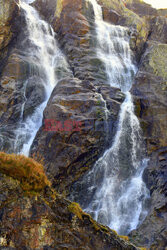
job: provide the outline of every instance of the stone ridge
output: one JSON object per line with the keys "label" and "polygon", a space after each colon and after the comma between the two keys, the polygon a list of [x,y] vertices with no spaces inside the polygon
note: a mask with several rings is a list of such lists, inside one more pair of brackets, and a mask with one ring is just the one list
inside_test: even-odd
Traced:
{"label": "stone ridge", "polygon": [[[8,155],[4,153],[0,153],[0,229],[0,248],[3,249],[72,249],[95,249],[99,250],[118,249],[136,250],[137,248],[108,228],[101,225],[96,222],[87,214],[82,211],[78,204],[72,203],[56,193],[50,187],[46,177],[43,171],[42,165],[29,158],[22,156]],[[27,188],[27,184],[31,185],[31,189]],[[43,181],[43,185],[39,180]]]}

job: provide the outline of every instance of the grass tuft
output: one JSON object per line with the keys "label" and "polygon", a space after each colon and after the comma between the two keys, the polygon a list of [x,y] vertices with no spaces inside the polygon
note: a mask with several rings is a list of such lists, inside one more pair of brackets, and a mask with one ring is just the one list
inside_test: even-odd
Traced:
{"label": "grass tuft", "polygon": [[26,157],[22,155],[9,154],[3,153],[5,152],[0,152],[0,173],[6,174],[6,175],[11,177],[20,181],[22,189],[25,191],[38,191],[42,190],[45,186],[50,186],[50,183],[47,178],[45,174],[44,169],[42,165],[31,158]]}

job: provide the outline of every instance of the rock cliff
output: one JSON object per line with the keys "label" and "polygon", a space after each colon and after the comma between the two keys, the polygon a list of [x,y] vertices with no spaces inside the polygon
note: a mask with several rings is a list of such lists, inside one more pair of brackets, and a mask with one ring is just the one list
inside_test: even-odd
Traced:
{"label": "rock cliff", "polygon": [[[40,181],[41,176],[35,175],[31,176],[33,161],[27,159],[7,156],[0,152],[0,179],[1,185],[0,204],[0,245],[5,249],[39,249],[53,249],[56,245],[60,249],[119,249],[137,249],[120,238],[109,229],[99,225],[88,215],[82,212],[78,205],[72,203],[56,193],[53,188],[63,195],[69,195],[72,185],[82,178],[86,172],[90,170],[96,161],[112,143],[116,128],[118,115],[124,96],[119,89],[110,87],[107,83],[107,78],[103,63],[97,58],[95,50],[96,43],[93,8],[87,0],[36,0],[33,4],[44,19],[52,25],[59,45],[66,57],[72,73],[59,81],[52,93],[44,113],[43,123],[32,145],[30,155],[37,159],[42,158],[47,177],[52,184],[52,189],[42,170],[43,185]],[[151,197],[149,212],[145,220],[139,228],[131,232],[130,238],[136,245],[161,250],[165,249],[167,242],[166,231],[167,213],[166,209],[167,139],[167,72],[167,25],[166,10],[154,10],[150,5],[138,0],[129,0],[125,2],[117,0],[98,0],[102,7],[104,20],[113,24],[129,27],[129,32],[131,37],[130,44],[138,63],[138,70],[132,90],[137,114],[142,128],[149,159],[149,164],[143,177],[150,191]],[[43,100],[44,93],[38,77],[33,77],[31,73],[32,66],[25,60],[24,49],[28,42],[25,35],[26,25],[23,13],[15,1],[10,0],[0,1],[0,136],[1,150],[12,154],[15,140],[13,130],[17,127],[20,117],[26,119]],[[51,120],[66,123],[67,131],[62,130],[62,124],[56,124],[56,131],[52,128]],[[16,168],[21,168],[17,161],[23,161],[22,167],[27,165],[26,174],[21,170],[17,173]],[[25,95],[25,81],[29,82]],[[37,188],[33,185],[34,181],[39,184]],[[22,114],[22,107],[24,102],[25,108]],[[9,141],[8,137],[13,138],[13,142]],[[74,120],[79,122],[72,124]]]}
{"label": "rock cliff", "polygon": [[[56,33],[60,45],[63,51],[66,56],[74,76],[72,79],[68,78],[59,82],[53,92],[44,114],[43,126],[38,133],[31,149],[31,155],[41,154],[44,158],[48,174],[53,181],[53,185],[60,191],[64,190],[68,195],[71,185],[81,177],[87,171],[91,168],[95,162],[104,151],[111,144],[115,129],[117,118],[121,104],[124,99],[124,96],[119,89],[111,88],[107,83],[107,77],[102,62],[98,59],[94,48],[96,42],[94,26],[94,16],[92,8],[89,2],[83,1],[78,1],[78,3],[71,1],[58,1],[56,5],[51,2],[52,10],[44,8],[47,2],[38,0],[34,4],[45,19],[51,23]],[[49,119],[53,119],[57,122],[62,121],[62,122],[71,121],[81,121],[82,125],[79,132],[74,130],[57,132],[58,131],[43,132],[45,129],[45,121]],[[107,130],[108,125],[111,129],[109,134]],[[108,114],[108,121],[106,121],[106,111]]]}
{"label": "rock cliff", "polygon": [[0,229],[0,248],[3,249],[83,249],[126,249],[133,250],[138,249],[123,238],[120,237],[113,231],[106,227],[102,226],[94,221],[90,216],[82,211],[78,204],[72,203],[51,189],[50,184],[44,172],[42,165],[29,158],[23,156],[9,155],[0,152]]}
{"label": "rock cliff", "polygon": [[151,193],[151,205],[149,213],[146,219],[140,228],[136,231],[132,233],[133,237],[146,245],[159,249],[164,249],[167,243],[166,238],[166,228],[167,216],[166,201],[167,185],[166,187],[167,179],[166,180],[167,172],[167,152],[166,154],[167,138],[166,128],[167,126],[167,119],[166,112],[167,108],[166,104],[167,96],[167,88],[166,83],[167,77],[166,73],[167,67],[166,61],[167,51],[167,39],[165,30],[167,29],[167,18],[160,16],[162,17],[151,17],[150,20],[151,27],[149,36],[145,46],[145,50],[141,58],[139,69],[136,78],[136,83],[134,86],[132,91],[136,102],[136,111],[140,120],[147,146],[148,154],[150,158],[149,165],[144,174],[145,181],[147,183]]}

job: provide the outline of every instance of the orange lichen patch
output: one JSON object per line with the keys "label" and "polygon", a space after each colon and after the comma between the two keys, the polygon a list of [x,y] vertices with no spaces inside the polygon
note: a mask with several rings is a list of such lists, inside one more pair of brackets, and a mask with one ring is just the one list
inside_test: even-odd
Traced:
{"label": "orange lichen patch", "polygon": [[76,90],[71,94],[78,94],[82,92],[80,90]]}
{"label": "orange lichen patch", "polygon": [[45,186],[50,185],[50,183],[45,175],[43,166],[32,159],[24,156],[23,155],[7,154],[3,152],[0,152],[0,172],[20,181],[22,189],[26,191],[38,191],[42,190]]}
{"label": "orange lichen patch", "polygon": [[6,79],[2,81],[2,84],[5,85],[9,83],[9,79]]}
{"label": "orange lichen patch", "polygon": [[70,107],[71,110],[76,110],[80,108],[83,103],[81,101],[77,100],[62,100],[58,103],[61,105],[65,107]]}

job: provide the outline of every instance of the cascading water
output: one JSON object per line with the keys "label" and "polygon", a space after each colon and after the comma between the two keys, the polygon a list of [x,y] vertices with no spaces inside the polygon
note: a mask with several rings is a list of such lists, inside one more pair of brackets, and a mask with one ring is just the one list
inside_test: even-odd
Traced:
{"label": "cascading water", "polygon": [[[44,98],[42,104],[38,105],[32,115],[28,116],[25,120],[23,118],[24,108],[26,101],[26,95],[25,97],[25,101],[22,105],[22,110],[20,119],[20,123],[15,132],[15,138],[13,151],[16,153],[20,153],[25,155],[29,154],[30,147],[37,132],[42,124],[43,112],[46,106],[52,91],[59,79],[57,72],[60,71],[69,72],[68,65],[63,55],[59,49],[56,43],[55,36],[54,32],[51,26],[43,20],[41,20],[37,12],[33,7],[29,5],[32,1],[20,1],[20,6],[24,12],[28,31],[28,46],[24,52],[24,60],[28,62],[31,66],[31,76],[37,75],[38,79],[37,80],[42,86],[44,90]],[[27,79],[24,84],[24,96],[26,91],[27,85],[29,84]]]}
{"label": "cascading water", "polygon": [[121,107],[118,123],[117,131],[111,148],[107,150],[104,154],[96,163],[92,170],[87,174],[83,180],[82,185],[87,187],[83,192],[87,194],[85,200],[81,203],[84,209],[89,213],[98,221],[114,229],[120,234],[126,235],[132,230],[136,228],[145,217],[147,213],[145,206],[149,193],[142,179],[142,175],[148,161],[144,156],[144,148],[141,133],[140,125],[138,120],[134,113],[134,107],[130,91],[135,73],[136,73],[136,68],[132,61],[133,56],[129,46],[129,30],[126,28],[109,24],[103,21],[102,14],[102,10],[95,0],[89,0],[92,4],[94,9],[97,40],[97,55],[105,65],[107,75],[109,84],[113,87],[120,88],[125,95],[125,99]]}

